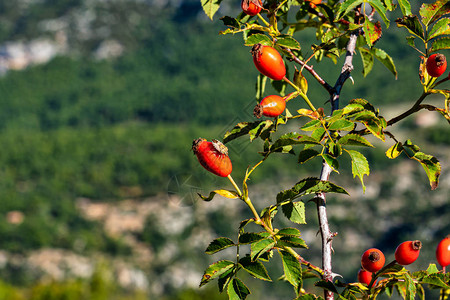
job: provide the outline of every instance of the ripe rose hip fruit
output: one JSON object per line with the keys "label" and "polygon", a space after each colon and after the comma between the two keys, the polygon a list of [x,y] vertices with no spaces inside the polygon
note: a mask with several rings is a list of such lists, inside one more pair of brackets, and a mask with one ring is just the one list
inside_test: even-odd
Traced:
{"label": "ripe rose hip fruit", "polygon": [[253,61],[257,69],[264,75],[274,80],[281,80],[286,74],[286,70],[284,62],[281,56],[276,49],[272,47],[259,44],[255,44],[251,51],[253,57]]}
{"label": "ripe rose hip fruit", "polygon": [[261,102],[255,106],[254,111],[254,115],[258,118],[259,118],[263,115],[267,117],[276,117],[280,115],[284,111],[286,106],[286,102],[284,98],[277,95],[270,95],[261,100]]}
{"label": "ripe rose hip fruit", "polygon": [[262,9],[262,1],[260,0],[242,0],[241,5],[241,7],[244,13],[248,15],[253,16],[257,15]]}
{"label": "ripe rose hip fruit", "polygon": [[378,249],[374,248],[370,248],[363,253],[361,260],[361,267],[367,271],[374,273],[380,270],[384,265],[385,261],[385,257],[383,253]]}
{"label": "ripe rose hip fruit", "polygon": [[230,159],[228,156],[228,151],[227,147],[220,142],[216,140],[212,140],[212,142],[208,142],[207,139],[199,138],[193,141],[192,148],[200,163],[205,169],[216,175],[223,177],[227,177],[231,173],[232,169],[232,164]]}
{"label": "ripe rose hip fruit", "polygon": [[310,0],[309,3],[311,7],[311,8],[315,8],[317,4],[319,4],[323,1],[321,0]]}
{"label": "ripe rose hip fruit", "polygon": [[364,284],[369,285],[372,279],[372,274],[374,273],[365,270],[361,268],[358,272],[358,280],[359,282]]}
{"label": "ripe rose hip fruit", "polygon": [[447,236],[447,237],[440,241],[440,242],[437,247],[436,252],[436,256],[438,263],[443,267],[447,267],[450,263],[450,235]]}
{"label": "ripe rose hip fruit", "polygon": [[399,265],[408,265],[412,263],[418,258],[422,244],[419,240],[414,240],[416,241],[407,241],[402,243],[396,248],[395,255],[395,259]]}
{"label": "ripe rose hip fruit", "polygon": [[447,64],[446,57],[442,54],[437,53],[439,54],[434,54],[429,57],[426,62],[426,68],[429,75],[433,77],[438,77],[442,75],[446,70]]}

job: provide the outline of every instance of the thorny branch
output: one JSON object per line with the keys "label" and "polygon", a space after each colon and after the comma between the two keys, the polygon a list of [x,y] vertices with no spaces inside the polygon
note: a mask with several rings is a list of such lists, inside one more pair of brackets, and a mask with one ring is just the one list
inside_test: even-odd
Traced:
{"label": "thorny branch", "polygon": [[[326,198],[325,193],[318,193],[316,196],[316,200],[319,223],[320,230],[322,241],[322,267],[324,271],[324,279],[328,281],[332,281],[333,277],[331,260],[332,254],[332,243],[333,237],[337,234],[330,232],[328,221],[326,207]],[[355,52],[356,42],[359,32],[359,31],[352,32],[346,49],[347,51],[343,67],[340,75],[330,93],[330,100],[332,105],[331,114],[337,109],[339,108],[339,99],[341,90],[346,80],[350,78],[350,74],[353,69],[353,56]],[[331,167],[324,161],[322,167],[320,179],[323,180],[328,180],[332,171]],[[332,292],[325,290],[325,299],[330,300],[334,297]]]}

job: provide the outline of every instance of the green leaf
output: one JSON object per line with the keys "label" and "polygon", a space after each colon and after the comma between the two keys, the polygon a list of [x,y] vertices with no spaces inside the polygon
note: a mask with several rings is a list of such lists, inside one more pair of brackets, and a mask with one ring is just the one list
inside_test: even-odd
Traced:
{"label": "green leaf", "polygon": [[403,148],[402,143],[398,142],[397,142],[386,151],[386,156],[391,159],[394,159],[400,155],[403,150]]}
{"label": "green leaf", "polygon": [[301,127],[301,130],[306,131],[312,131],[322,126],[320,120],[312,120]]}
{"label": "green leaf", "polygon": [[245,257],[239,260],[240,265],[242,266],[244,270],[248,272],[249,274],[258,279],[266,281],[272,281],[272,280],[268,274],[267,270],[261,262],[257,260],[253,261],[251,260],[250,256],[245,256]]}
{"label": "green leaf", "polygon": [[261,135],[265,131],[271,128],[273,124],[273,120],[261,120],[263,121],[247,122],[243,122],[239,123],[230,131],[226,132],[224,136],[223,143],[227,143],[239,137],[249,134],[251,140],[253,140]]}
{"label": "green leaf", "polygon": [[267,238],[251,244],[251,259],[254,260],[256,259],[265,253],[269,251],[275,246],[276,242],[272,239],[271,238]]}
{"label": "green leaf", "polygon": [[364,109],[375,113],[376,111],[373,105],[371,104],[366,100],[361,98],[356,98],[358,99],[353,99],[350,101],[348,106],[351,105],[359,105],[363,107]]}
{"label": "green leaf", "polygon": [[356,7],[364,2],[364,0],[345,0],[339,7],[339,9],[337,13],[335,21],[337,21],[350,12]]}
{"label": "green leaf", "polygon": [[257,33],[257,34],[250,35],[245,41],[245,45],[248,46],[252,46],[259,43],[260,44],[268,46],[272,46],[272,40],[266,35]]}
{"label": "green leaf", "polygon": [[303,202],[299,201],[300,202],[289,202],[283,205],[282,206],[282,210],[285,216],[292,222],[299,224],[306,224],[305,213],[305,206]]}
{"label": "green leaf", "polygon": [[440,163],[437,159],[437,158],[431,155],[428,155],[422,152],[416,152],[412,158],[418,161],[422,166],[424,168],[427,175],[429,179],[430,185],[432,190],[436,189],[439,183],[439,178],[441,171],[441,167]]}
{"label": "green leaf", "polygon": [[209,245],[205,251],[205,253],[210,255],[218,252],[232,246],[235,246],[234,242],[230,239],[225,237],[221,237],[221,238],[214,239]]}
{"label": "green leaf", "polygon": [[313,149],[304,149],[306,150],[302,150],[299,154],[298,162],[302,164],[311,159],[318,156],[320,153],[317,151]]}
{"label": "green leaf", "polygon": [[237,278],[233,278],[229,284],[228,285],[227,292],[229,299],[230,300],[241,300],[246,299],[246,297],[250,294],[250,290],[247,287],[241,280]]}
{"label": "green leaf", "polygon": [[450,37],[443,37],[435,40],[431,43],[431,46],[430,53],[442,50],[450,49]]}
{"label": "green leaf", "polygon": [[364,106],[362,104],[356,103],[351,103],[347,105],[342,109],[341,109],[344,115],[349,114],[355,113],[364,110]]}
{"label": "green leaf", "polygon": [[286,228],[280,229],[277,233],[277,235],[292,236],[297,237],[301,235],[300,231],[296,228],[288,227]]}
{"label": "green leaf", "polygon": [[359,177],[363,188],[364,193],[365,191],[365,187],[363,179],[364,174],[365,175],[369,175],[370,173],[369,165],[367,160],[364,155],[363,156],[360,152],[353,150],[349,150],[345,149],[346,152],[350,155],[352,162],[352,171],[354,179],[357,175]]}
{"label": "green leaf", "polygon": [[345,135],[338,140],[338,144],[344,145],[355,146],[374,147],[365,137],[356,134],[352,134],[350,133]]}
{"label": "green leaf", "polygon": [[308,247],[305,241],[302,239],[298,237],[288,236],[282,236],[278,241],[277,245],[280,246],[284,246],[298,248],[308,248]]}
{"label": "green leaf", "polygon": [[450,289],[450,285],[449,285],[445,283],[444,274],[441,274],[435,273],[425,277],[421,280],[421,283],[424,283],[439,287],[445,289]]}
{"label": "green leaf", "polygon": [[218,281],[218,287],[220,292],[222,293],[228,285],[232,279],[235,275],[235,271],[236,267],[233,267],[225,272],[219,276]]}
{"label": "green leaf", "polygon": [[427,26],[431,23],[432,23],[438,19],[442,16],[449,13],[450,11],[450,3],[446,0],[438,0],[434,2],[429,4],[423,3],[419,11],[420,14],[422,18],[422,22],[423,22],[425,26]]}
{"label": "green leaf", "polygon": [[336,171],[339,169],[339,163],[337,159],[332,156],[328,154],[321,154],[322,157],[326,163],[330,166],[332,170],[338,173],[340,172]]}
{"label": "green leaf", "polygon": [[398,0],[398,5],[399,3],[402,12],[404,16],[410,15],[412,14],[411,10],[411,6],[408,0]]}
{"label": "green leaf", "polygon": [[285,279],[293,285],[296,290],[301,285],[302,281],[302,274],[301,265],[297,258],[288,252],[284,251],[279,251],[280,257],[281,257],[283,266],[284,274]]}
{"label": "green leaf", "polygon": [[269,150],[270,152],[274,152],[281,151],[282,148],[286,146],[296,145],[303,144],[320,144],[308,135],[304,135],[293,132],[291,132],[283,135],[270,146]]}
{"label": "green leaf", "polygon": [[450,33],[450,18],[442,18],[434,24],[434,25],[430,31],[428,36],[428,40],[430,40],[441,35],[449,35]]}
{"label": "green leaf", "polygon": [[324,280],[320,280],[314,284],[316,286],[332,292],[335,293],[339,293],[336,288],[334,284],[332,282]]}
{"label": "green leaf", "polygon": [[240,234],[239,239],[239,243],[242,244],[250,244],[259,241],[268,237],[269,236],[261,233],[245,232],[247,233],[244,233]]}
{"label": "green leaf", "polygon": [[372,52],[364,48],[360,47],[359,50],[360,52],[363,65],[363,76],[366,77],[371,71],[373,67],[374,61],[374,56]]}
{"label": "green leaf", "polygon": [[331,123],[330,124],[328,128],[330,130],[350,131],[354,129],[354,123],[348,120],[344,119],[340,119],[336,121]]}
{"label": "green leaf", "polygon": [[389,27],[390,22],[386,15],[386,9],[383,4],[380,0],[368,0],[367,2],[376,10],[382,19],[386,26],[387,27]]}
{"label": "green leaf", "polygon": [[200,284],[200,287],[212,280],[218,277],[222,274],[223,274],[229,270],[234,267],[234,262],[227,260],[222,260],[214,263],[209,266],[205,271]]}
{"label": "green leaf", "polygon": [[276,41],[276,45],[287,48],[291,49],[300,50],[301,48],[299,42],[293,38],[288,36],[289,37],[284,37],[280,38]]}
{"label": "green leaf", "polygon": [[324,181],[313,177],[309,177],[311,178],[306,178],[298,182],[292,189],[299,194],[304,193],[304,195],[308,194],[317,193],[336,193],[349,194],[346,190],[339,186],[329,181]]}
{"label": "green leaf", "polygon": [[436,265],[431,263],[427,269],[428,270],[426,270],[428,274],[433,274],[439,272],[438,267],[437,269]]}
{"label": "green leaf", "polygon": [[218,10],[220,6],[220,4],[222,0],[201,0],[201,4],[204,11],[207,16],[212,20],[214,15]]}
{"label": "green leaf", "polygon": [[396,79],[397,77],[397,72],[393,59],[383,50],[376,48],[372,48],[372,50],[371,50],[375,58],[381,62],[395,77]]}

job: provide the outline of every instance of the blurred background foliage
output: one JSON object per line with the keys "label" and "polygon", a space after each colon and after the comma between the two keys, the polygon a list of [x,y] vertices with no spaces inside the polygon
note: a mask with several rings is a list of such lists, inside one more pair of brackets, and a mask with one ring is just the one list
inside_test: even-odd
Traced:
{"label": "blurred background foliage", "polygon": [[[76,205],[81,198],[94,202],[115,204],[125,199],[164,199],[174,194],[179,197],[196,196],[190,189],[182,190],[179,183],[170,185],[186,174],[196,179],[192,186],[206,193],[209,187],[216,188],[225,183],[206,174],[193,156],[190,147],[194,137],[219,138],[239,121],[252,121],[256,73],[248,48],[243,46],[240,38],[217,35],[223,28],[219,20],[207,21],[198,1],[88,1],[78,0],[12,1],[0,0],[0,43],[5,46],[12,41],[24,42],[54,35],[45,29],[45,20],[64,21],[68,50],[45,63],[7,72],[0,79],[0,247],[9,260],[0,262],[0,299],[155,299],[153,292],[118,288],[108,274],[111,270],[103,265],[90,279],[76,278],[57,281],[35,276],[9,255],[17,255],[21,260],[34,250],[50,248],[64,249],[85,256],[102,254],[105,258],[133,260],[133,247],[125,238],[110,235],[99,221],[84,217]],[[440,189],[432,194],[419,164],[410,167],[406,159],[388,160],[383,153],[391,145],[384,145],[378,150],[367,153],[373,173],[366,195],[362,195],[357,181],[352,179],[346,162],[336,182],[351,188],[352,197],[330,202],[331,227],[340,233],[334,245],[337,272],[354,281],[358,267],[358,256],[365,247],[376,246],[392,254],[398,242],[421,237],[430,245],[449,233],[448,174],[442,181]],[[355,60],[354,85],[347,83],[341,96],[343,104],[354,97],[365,98],[382,108],[381,114],[391,115],[412,103],[420,90],[417,75],[419,57],[406,46],[404,33],[392,25],[377,46],[386,50],[394,59],[399,75],[397,81],[378,61],[367,78],[363,79],[359,54]],[[166,235],[149,215],[143,230],[133,236],[156,254],[164,253],[173,238],[176,245],[196,233],[195,228],[206,225],[211,227],[212,237],[233,235],[242,213],[238,207],[233,213],[217,210],[206,213],[207,221],[195,216],[193,223],[176,235]],[[317,176],[321,161],[296,167],[296,157],[280,156],[267,162],[252,176],[253,192],[265,201],[306,174]],[[445,162],[449,162],[450,131],[444,122],[436,120],[431,127],[421,127],[415,120],[406,120],[395,130],[404,135],[414,131],[414,141]],[[246,168],[260,160],[255,154],[261,147],[261,141],[236,140],[229,145],[236,180],[242,178]],[[197,248],[189,250],[185,243],[176,259],[153,264],[145,270],[151,282],[168,266],[194,257],[200,272],[208,264],[207,257]],[[170,284],[159,289],[161,299],[224,299],[214,291],[182,285],[175,289]],[[114,59],[97,59],[93,53],[106,38],[119,41],[126,51]],[[311,243],[310,260],[319,260],[314,227],[315,213],[311,205],[308,220],[310,231],[305,231],[305,239]],[[340,61],[336,66],[327,61],[313,66],[332,84],[340,70]],[[310,97],[317,106],[327,107],[327,94],[309,77]],[[267,291],[262,288],[258,296],[290,295],[289,287],[282,285]],[[314,40],[314,31],[305,31],[298,35],[305,54],[312,53],[306,45]],[[223,8],[223,14],[237,15],[240,4],[227,3]],[[6,217],[11,211],[23,213],[23,221],[14,224]],[[422,267],[431,261],[433,250],[431,245],[425,252]],[[87,18],[90,23],[88,35],[77,25]],[[193,213],[202,206],[217,205],[193,200]],[[397,181],[406,177],[414,182],[404,185]],[[299,104],[289,103],[288,109],[297,109]],[[207,241],[197,247],[206,248]],[[411,1],[416,8],[420,2]]]}

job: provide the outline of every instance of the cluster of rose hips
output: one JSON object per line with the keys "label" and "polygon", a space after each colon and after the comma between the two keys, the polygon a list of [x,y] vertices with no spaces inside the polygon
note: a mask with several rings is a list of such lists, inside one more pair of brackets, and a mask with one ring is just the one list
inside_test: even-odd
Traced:
{"label": "cluster of rose hips", "polygon": [[[200,138],[194,140],[192,148],[200,163],[205,169],[214,174],[223,177],[229,176],[232,170],[232,165],[228,155],[228,148],[219,141],[215,140],[209,142],[204,139]],[[270,46],[260,44],[256,44],[252,48],[251,52],[255,66],[260,73],[276,81],[286,79],[286,68],[283,60],[279,52],[274,48]],[[257,118],[264,116],[273,118],[278,116],[283,113],[286,107],[286,97],[282,97],[277,95],[269,95],[261,100],[255,107],[254,114]],[[261,0],[242,0],[241,7],[245,13],[252,16],[258,14],[262,8],[262,4]]]}
{"label": "cluster of rose hips", "polygon": [[[376,281],[374,279],[375,273],[381,270],[385,264],[385,257],[382,251],[372,247],[364,252],[361,258],[361,268],[358,272],[358,281],[371,287],[376,285]],[[395,251],[395,260],[390,264],[398,264],[403,266],[408,265],[416,261],[419,255],[422,244],[418,239],[414,241],[407,241],[400,244]],[[447,237],[440,241],[436,249],[436,259],[443,269],[450,264],[450,234]]]}

